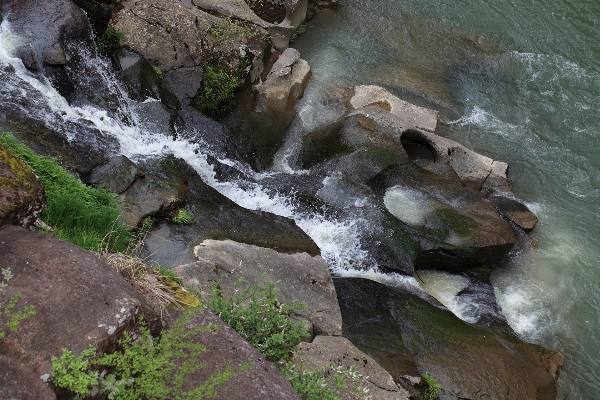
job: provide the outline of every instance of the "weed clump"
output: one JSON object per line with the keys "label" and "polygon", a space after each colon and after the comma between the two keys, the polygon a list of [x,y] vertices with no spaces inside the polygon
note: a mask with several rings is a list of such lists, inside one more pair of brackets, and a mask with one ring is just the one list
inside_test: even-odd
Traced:
{"label": "weed clump", "polygon": [[434,377],[426,373],[422,375],[422,382],[421,384],[423,388],[422,392],[424,400],[435,400],[439,391],[441,390],[441,385],[436,381]]}
{"label": "weed clump", "polygon": [[108,242],[104,243],[105,248],[110,252],[124,251],[133,237],[126,227],[117,222],[120,212],[116,195],[106,190],[93,188],[82,183],[58,164],[54,158],[38,155],[26,146],[20,143],[9,133],[0,134],[0,143],[28,164],[39,177],[45,189],[48,201],[46,209],[41,213],[40,218],[53,229],[53,235],[78,245],[89,250],[97,250],[105,237],[109,237]]}
{"label": "weed clump", "polygon": [[235,91],[238,86],[238,78],[219,66],[207,65],[204,68],[204,76],[201,87],[192,100],[192,106],[202,113],[213,119],[218,119],[222,118],[232,111],[235,105]]}
{"label": "weed clump", "polygon": [[125,38],[125,33],[112,27],[108,27],[101,37],[98,40],[98,47],[99,51],[104,53],[108,53],[112,51],[121,46],[122,43]]}
{"label": "weed clump", "polygon": [[[21,307],[18,311],[13,311],[21,296],[20,291],[9,297],[7,304],[0,304],[0,340],[4,338],[6,334],[3,327],[6,326],[10,331],[17,332],[20,322],[36,314],[35,307],[32,305],[28,305]],[[8,286],[8,281],[14,277],[11,270],[7,268],[2,268],[2,280],[0,280],[0,292],[6,287]]]}

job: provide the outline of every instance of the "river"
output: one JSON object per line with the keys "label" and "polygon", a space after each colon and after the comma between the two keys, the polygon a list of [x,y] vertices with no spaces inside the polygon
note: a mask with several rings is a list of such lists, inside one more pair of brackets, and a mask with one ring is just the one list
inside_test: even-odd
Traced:
{"label": "river", "polygon": [[600,234],[600,156],[598,150],[600,139],[600,3],[595,0],[500,1],[496,0],[342,0],[336,13],[322,13],[309,23],[307,33],[293,45],[311,65],[314,75],[304,98],[298,106],[299,115],[314,116],[331,85],[379,84],[403,98],[440,111],[440,133],[480,153],[510,163],[509,175],[514,191],[540,218],[533,235],[539,242],[538,250],[517,257],[507,266],[494,272],[493,279],[497,297],[511,325],[523,339],[561,350],[566,358],[560,384],[560,399],[596,399],[600,390]]}

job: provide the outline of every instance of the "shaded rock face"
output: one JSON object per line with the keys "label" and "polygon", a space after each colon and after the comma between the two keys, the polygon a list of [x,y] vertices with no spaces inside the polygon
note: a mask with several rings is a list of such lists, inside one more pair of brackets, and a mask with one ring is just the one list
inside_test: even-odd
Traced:
{"label": "shaded rock face", "polygon": [[353,368],[367,379],[360,383],[346,382],[346,387],[336,394],[341,400],[365,399],[365,395],[358,390],[366,391],[369,398],[385,400],[409,400],[409,393],[396,385],[389,373],[370,357],[357,348],[346,337],[317,336],[312,343],[301,343],[292,360],[298,369],[321,370],[333,366],[345,369]]}
{"label": "shaded rock face", "polygon": [[304,60],[300,59],[300,53],[295,49],[287,48],[279,57],[270,70],[264,82],[259,88],[257,96],[256,111],[260,112],[271,111],[282,113],[289,111],[293,108],[297,101],[303,94],[312,74],[308,63]]}
{"label": "shaded rock face", "polygon": [[37,314],[23,321],[17,333],[9,332],[0,343],[0,353],[18,359],[31,368],[38,377],[51,371],[51,356],[60,356],[64,347],[78,355],[92,344],[98,353],[114,351],[118,340],[124,331],[135,332],[139,317],[143,317],[153,334],[157,334],[162,327],[159,317],[145,300],[115,271],[101,260],[97,255],[65,241],[16,227],[10,227],[0,231],[0,256],[3,268],[9,268],[14,275],[9,284],[0,294],[0,303],[5,304],[9,297],[18,292],[22,293],[17,306],[34,305]]}
{"label": "shaded rock face", "polygon": [[39,179],[27,164],[6,149],[0,144],[0,229],[8,225],[20,225],[26,228],[32,225],[45,207],[47,202],[43,186]]}
{"label": "shaded rock face", "polygon": [[182,390],[190,390],[202,383],[212,374],[216,371],[225,369],[228,364],[236,371],[245,363],[250,363],[249,369],[242,373],[238,373],[217,390],[217,399],[300,399],[291,385],[281,373],[253,347],[235,331],[224,323],[221,319],[205,309],[203,312],[196,314],[186,326],[192,328],[200,325],[213,324],[218,331],[210,330],[190,339],[206,345],[207,352],[200,355],[200,362],[207,362],[208,368],[203,368],[188,375]]}
{"label": "shaded rock face", "polygon": [[56,396],[49,387],[45,385],[39,377],[29,368],[14,358],[0,354],[0,399],[18,399],[55,400]]}
{"label": "shaded rock face", "polygon": [[341,318],[331,275],[324,260],[319,256],[312,256],[306,253],[285,254],[266,248],[239,243],[229,240],[224,241],[206,240],[194,249],[197,262],[172,268],[174,272],[183,278],[186,284],[208,291],[214,282],[219,282],[222,292],[234,293],[234,284],[243,277],[242,285],[263,284],[267,282],[279,282],[280,291],[279,295],[281,303],[288,303],[294,300],[305,303],[307,308],[298,311],[298,315],[311,323],[314,333],[324,335],[341,335]]}
{"label": "shaded rock face", "polygon": [[515,232],[504,218],[513,218],[525,228],[532,229],[536,218],[525,206],[515,201],[506,176],[508,165],[476,153],[455,142],[436,135],[437,112],[402,101],[380,87],[372,86],[359,86],[341,95],[346,110],[340,118],[313,131],[305,137],[303,149],[298,158],[298,164],[303,168],[334,170],[349,184],[372,196],[379,209],[373,216],[392,232],[403,232],[410,237],[415,247],[405,244],[401,250],[391,242],[379,241],[379,248],[367,243],[379,264],[385,270],[396,270],[412,274],[412,268],[431,268],[457,272],[483,265],[495,265],[505,257],[516,242]]}
{"label": "shaded rock face", "polygon": [[[406,290],[391,288],[375,282],[357,278],[337,278],[335,282],[342,313],[344,335],[388,370],[397,382],[402,376],[395,371],[405,371],[416,366],[434,377],[442,387],[439,399],[466,398],[513,399],[519,398],[556,399],[556,383],[564,357],[556,351],[523,342],[510,333],[476,328],[465,323],[444,309],[433,305]],[[382,343],[374,339],[381,331],[397,332],[392,336],[387,336]],[[402,353],[396,351],[404,346]],[[366,321],[360,316],[367,316]]]}

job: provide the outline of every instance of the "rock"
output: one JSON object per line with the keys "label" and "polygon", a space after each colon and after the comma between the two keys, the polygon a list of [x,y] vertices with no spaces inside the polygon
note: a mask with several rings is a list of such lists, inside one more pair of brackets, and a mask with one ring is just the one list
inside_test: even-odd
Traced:
{"label": "rock", "polygon": [[20,225],[27,228],[34,223],[47,204],[44,188],[40,180],[27,164],[6,149],[0,144],[0,229],[8,225]]}
{"label": "rock", "polygon": [[[298,315],[310,321],[316,334],[327,335],[341,335],[342,323],[333,282],[327,265],[320,256],[312,256],[306,253],[285,254],[266,248],[229,241],[205,240],[193,250],[199,262],[174,267],[173,271],[184,279],[186,284],[205,290],[218,280],[223,293],[234,292],[234,284],[242,277],[243,285],[262,284],[270,281],[279,283],[280,292],[279,296],[281,303],[288,303],[295,299],[306,304],[306,308],[298,311]],[[220,281],[221,275],[225,278]]]}
{"label": "rock", "polygon": [[93,24],[94,30],[98,36],[101,36],[105,31],[112,16],[114,10],[120,5],[121,1],[119,0],[73,0],[76,4],[84,10]]}
{"label": "rock", "polygon": [[135,332],[140,317],[144,318],[153,334],[157,334],[162,326],[159,318],[152,308],[116,271],[106,264],[95,254],[63,240],[39,234],[17,227],[10,227],[0,231],[0,256],[3,268],[9,268],[14,276],[0,294],[0,303],[4,305],[8,298],[18,292],[22,293],[16,306],[31,305],[35,307],[36,315],[21,322],[17,333],[9,332],[0,343],[0,353],[21,360],[39,376],[51,372],[51,356],[61,356],[63,348],[67,348],[77,355],[92,345],[101,353],[114,351],[118,340],[124,331]]}
{"label": "rock", "polygon": [[123,222],[132,229],[136,227],[148,216],[165,216],[184,204],[187,189],[185,177],[180,168],[186,164],[181,160],[177,159],[172,156],[168,156],[162,159],[149,160],[140,167],[142,178],[134,181],[120,197],[124,212],[123,217]]}
{"label": "rock", "polygon": [[108,161],[108,163],[98,167],[93,170],[88,178],[87,182],[97,188],[103,188],[115,193],[120,194],[126,191],[133,183],[136,179],[141,177],[142,173],[132,161],[123,155],[111,157]]}
{"label": "rock", "polygon": [[260,87],[257,97],[256,111],[264,112],[268,110],[283,113],[292,109],[297,101],[303,94],[312,74],[308,63],[300,58],[300,53],[295,49],[287,48],[279,57],[270,70],[264,82]]}
{"label": "rock", "polygon": [[[528,227],[533,226],[525,222],[536,218],[522,206],[514,205],[504,213],[492,200],[495,195],[509,197],[512,193],[506,177],[507,165],[478,154],[451,140],[436,135],[437,112],[402,101],[378,86],[360,86],[341,93],[339,97],[346,111],[337,119],[316,129],[305,137],[303,148],[299,154],[299,165],[304,168],[334,171],[352,186],[368,190],[362,197],[371,195],[379,206],[379,211],[372,211],[368,218],[386,227],[386,233],[369,232],[369,236],[376,236],[379,240],[364,243],[382,269],[398,271],[412,275],[412,268],[434,268],[457,272],[483,265],[496,266],[509,252],[516,242],[515,232],[503,217],[510,218],[509,210],[522,211],[523,215],[513,211],[512,216]],[[390,231],[398,236],[390,241]],[[410,235],[407,241],[402,235]]]}
{"label": "rock", "polygon": [[[42,65],[42,61],[49,65],[64,65],[66,61],[64,47],[67,42],[73,40],[91,41],[91,30],[85,13],[70,0],[15,0],[6,5],[8,11],[5,17],[11,22],[11,29],[21,37],[24,43],[28,43],[33,53],[33,57],[38,65]],[[33,61],[29,60],[28,64],[33,67]],[[30,59],[32,55],[28,53],[26,59]]]}
{"label": "rock", "polygon": [[[240,65],[240,46],[245,46],[248,39],[238,31],[237,25],[224,23],[221,19],[182,2],[172,2],[168,0],[127,0],[122,3],[122,7],[113,17],[111,26],[125,33],[124,45],[139,54],[166,73],[174,69],[199,67],[206,60],[226,66],[229,71],[237,71]],[[211,34],[211,27],[219,31],[219,36],[215,38]]]}
{"label": "rock", "polygon": [[202,10],[218,14],[225,18],[233,18],[253,23],[264,28],[272,27],[272,24],[265,21],[256,15],[247,2],[234,0],[224,0],[217,2],[210,0],[192,0],[192,3],[197,7]]}
{"label": "rock", "polygon": [[163,88],[175,95],[182,107],[186,107],[190,105],[191,100],[200,88],[204,74],[203,69],[199,67],[194,68],[182,68],[166,73],[162,84]]}
{"label": "rock", "polygon": [[363,399],[366,395],[357,391],[362,390],[368,394],[369,398],[385,400],[390,399],[409,400],[409,393],[396,385],[388,372],[380,366],[377,362],[354,346],[346,337],[317,336],[312,343],[301,343],[292,360],[297,368],[310,371],[333,367],[347,369],[353,368],[359,373],[366,378],[363,382],[357,383],[346,381],[346,387],[335,394],[341,399],[347,400],[354,399]]}
{"label": "rock", "polygon": [[[523,342],[512,334],[507,332],[473,327],[460,320],[443,308],[433,305],[405,289],[388,287],[372,281],[358,278],[335,279],[344,325],[344,334],[352,341],[359,339],[357,346],[387,368],[404,368],[402,358],[416,364],[419,369],[433,376],[443,386],[439,398],[479,398],[506,399],[525,398],[556,399],[556,384],[564,357],[556,351]],[[379,330],[383,331],[384,340],[382,344],[370,339],[366,346],[363,338],[368,338]],[[370,313],[370,320],[377,320],[381,327],[373,329],[359,317]],[[397,348],[404,346],[410,354],[398,358]],[[392,336],[385,335],[389,332],[400,332],[402,343],[389,343],[399,340],[397,333]],[[397,382],[398,376],[392,373]]]}
{"label": "rock", "polygon": [[208,368],[200,369],[189,375],[182,390],[190,390],[203,382],[216,371],[223,369],[229,364],[235,372],[245,363],[250,362],[250,368],[242,373],[238,373],[221,387],[217,389],[217,399],[299,399],[291,384],[260,353],[231,328],[209,311],[205,309],[203,312],[196,314],[186,326],[191,328],[199,325],[212,324],[217,327],[218,331],[207,331],[192,340],[196,340],[206,346],[207,351],[200,356],[200,360],[207,363]]}
{"label": "rock", "polygon": [[[153,238],[154,232],[149,233],[145,241],[148,257],[161,265],[172,266],[180,264],[180,259],[196,259],[192,249],[206,239],[224,240],[228,239],[238,242],[269,248],[288,253],[305,252],[313,256],[320,254],[318,248],[312,239],[296,225],[293,220],[266,212],[249,210],[238,205],[205,183],[195,170],[183,163],[178,161],[176,171],[187,180],[187,193],[185,201],[188,205],[186,209],[192,214],[194,220],[193,224],[183,225],[170,224],[160,229],[159,237]],[[170,248],[177,249],[176,254]]]}
{"label": "rock", "polygon": [[498,210],[501,214],[513,222],[526,232],[531,232],[535,227],[538,221],[537,217],[523,204],[512,198],[499,195],[491,195],[488,199]]}
{"label": "rock", "polygon": [[13,358],[0,354],[0,399],[47,400],[55,400],[56,396],[49,387],[45,385],[39,377],[29,368],[20,362]]}
{"label": "rock", "polygon": [[[343,278],[335,278],[334,282],[342,315],[343,325],[343,336],[347,338],[361,350],[375,359],[384,369],[390,373],[394,381],[406,389],[420,382],[421,375],[410,352],[404,344],[401,333],[393,317],[388,310],[388,297],[383,286],[372,281]],[[432,302],[443,308],[439,303],[434,300]]]}

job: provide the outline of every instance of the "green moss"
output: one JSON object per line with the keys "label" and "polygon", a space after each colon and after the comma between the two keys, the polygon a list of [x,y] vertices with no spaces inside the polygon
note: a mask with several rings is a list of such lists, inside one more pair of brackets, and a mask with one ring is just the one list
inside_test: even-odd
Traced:
{"label": "green moss", "polygon": [[98,250],[101,244],[109,251],[124,251],[131,239],[131,233],[123,226],[117,222],[120,212],[116,195],[106,190],[93,188],[82,183],[58,164],[56,160],[50,157],[40,156],[24,145],[18,142],[11,134],[3,133],[0,137],[0,143],[28,164],[39,177],[45,189],[48,201],[48,205],[40,216],[43,221],[54,229],[54,235],[90,250]]}

